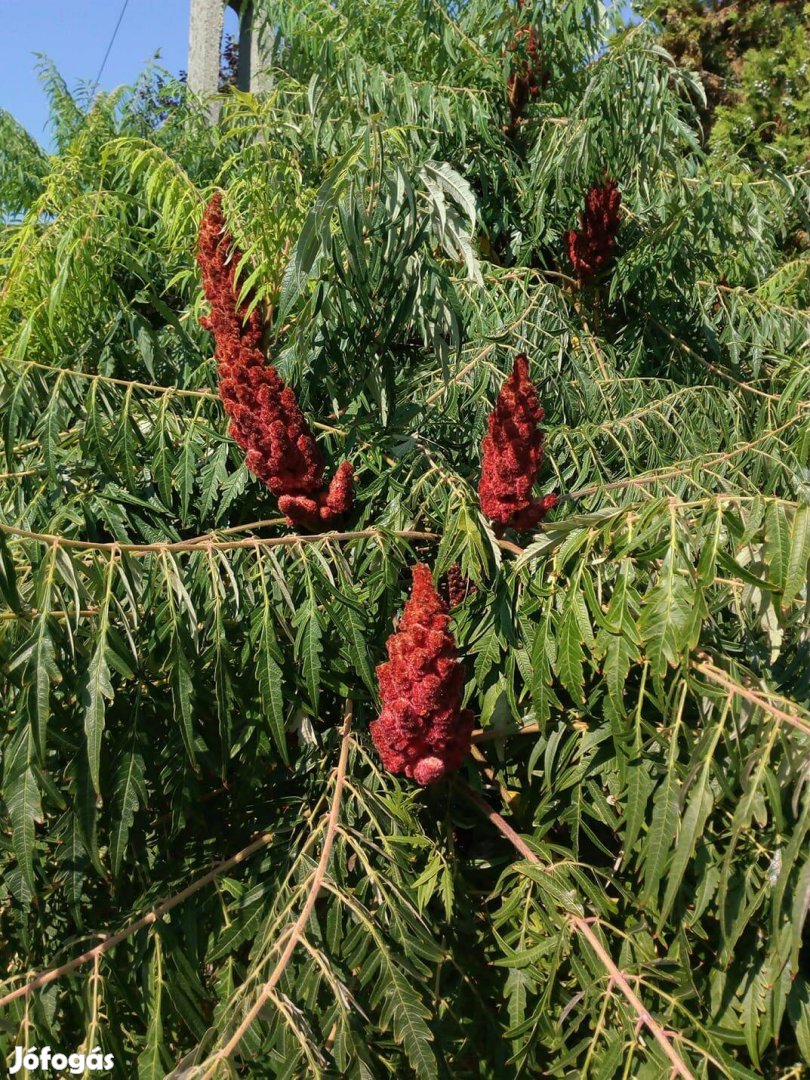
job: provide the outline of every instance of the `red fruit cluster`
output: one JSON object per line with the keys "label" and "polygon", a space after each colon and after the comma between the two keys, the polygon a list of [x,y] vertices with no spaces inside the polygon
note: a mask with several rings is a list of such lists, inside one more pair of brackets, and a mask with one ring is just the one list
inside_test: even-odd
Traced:
{"label": "red fruit cluster", "polygon": [[539,499],[532,498],[532,492],[543,458],[544,434],[538,427],[544,416],[535,387],[529,378],[527,357],[521,354],[516,357],[512,374],[504,382],[494,408],[488,419],[488,433],[482,441],[482,471],[479,486],[479,500],[482,511],[493,522],[499,536],[507,526],[520,531],[529,530],[536,526],[557,503],[557,496],[552,494]]}
{"label": "red fruit cluster", "polygon": [[[507,87],[513,127],[516,124],[529,100],[537,96],[542,88],[546,88],[551,74],[544,68],[541,40],[534,27],[529,24],[517,25],[515,33],[507,47],[512,56],[513,69],[508,78]],[[519,0],[517,8],[522,9],[524,0]]]}
{"label": "red fruit cluster", "polygon": [[448,629],[449,618],[446,607],[438,595],[428,566],[418,563],[413,569],[413,588],[397,630],[387,641],[388,661],[378,666],[377,671],[383,708],[379,718],[370,725],[371,735],[385,767],[393,773],[403,773],[422,785],[433,783],[450,771],[459,767],[470,748],[473,716],[470,711],[461,709],[464,672],[458,660],[455,639]]}
{"label": "red fruit cluster", "polygon": [[239,302],[235,276],[241,255],[226,227],[219,194],[214,196],[206,209],[201,226],[197,257],[211,314],[200,322],[214,334],[222,400],[230,421],[230,434],[246,455],[246,466],[278,496],[279,506],[289,523],[315,529],[350,510],[353,496],[353,475],[350,463],[341,464],[328,488],[324,490],[324,461],[291,389],[285,385],[274,366],[267,364],[261,346],[263,324],[257,307],[247,315]]}
{"label": "red fruit cluster", "polygon": [[477,592],[477,586],[463,574],[460,564],[456,563],[451,566],[446,573],[443,585],[442,595],[446,600],[451,609],[463,603],[471,595]]}
{"label": "red fruit cluster", "polygon": [[346,514],[351,509],[353,500],[353,469],[351,463],[343,462],[336,471],[327,489],[319,491],[314,495],[301,495],[289,494],[280,496],[278,500],[279,507],[289,521],[314,530]]}
{"label": "red fruit cluster", "polygon": [[613,255],[616,236],[619,228],[621,196],[615,181],[608,181],[602,185],[592,185],[587,192],[584,211],[579,214],[580,228],[565,233],[565,240],[571,262],[580,281],[588,280],[607,266]]}

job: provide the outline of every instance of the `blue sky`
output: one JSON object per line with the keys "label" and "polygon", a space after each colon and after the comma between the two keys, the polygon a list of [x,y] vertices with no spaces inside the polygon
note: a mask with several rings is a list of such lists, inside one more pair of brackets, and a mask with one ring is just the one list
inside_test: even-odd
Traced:
{"label": "blue sky", "polygon": [[[37,80],[35,52],[44,53],[52,59],[72,90],[81,82],[90,82],[95,79],[123,5],[123,0],[0,0],[0,106],[13,114],[39,141],[47,143],[47,103]],[[161,65],[175,74],[186,67],[189,0],[129,0],[123,20],[100,81],[101,87],[106,90],[134,80],[157,50],[161,53]],[[236,17],[229,11],[225,29],[231,30]]]}

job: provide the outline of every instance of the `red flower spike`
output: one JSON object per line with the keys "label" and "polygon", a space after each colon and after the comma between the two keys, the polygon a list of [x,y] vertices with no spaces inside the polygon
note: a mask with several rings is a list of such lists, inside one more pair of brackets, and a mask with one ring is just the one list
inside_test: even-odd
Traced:
{"label": "red flower spike", "polygon": [[293,390],[285,385],[274,366],[267,364],[261,346],[263,327],[258,307],[246,315],[238,297],[235,275],[241,255],[226,227],[219,194],[208,203],[201,225],[197,257],[211,314],[200,323],[213,333],[220,383],[220,395],[230,420],[229,433],[245,453],[247,467],[276,494],[289,523],[315,528],[350,510],[352,501],[352,465],[343,463],[336,474],[327,493],[324,489],[324,462],[318,446],[299,407]]}
{"label": "red flower spike", "polygon": [[441,594],[451,609],[456,607],[462,603],[470,596],[477,592],[477,587],[462,571],[460,563],[455,563],[448,570],[445,576],[444,587]]}
{"label": "red flower spike", "polygon": [[532,492],[543,458],[544,436],[538,426],[544,417],[535,388],[528,375],[528,359],[523,353],[516,357],[512,374],[504,382],[494,408],[488,419],[488,433],[482,440],[482,471],[479,486],[479,500],[482,511],[493,522],[499,535],[508,526],[524,532],[534,528],[556,504],[557,496],[552,494],[540,499],[532,498]]}
{"label": "red flower spike", "polygon": [[436,591],[430,570],[425,564],[417,564],[413,569],[413,588],[397,630],[387,641],[388,661],[378,666],[377,671],[383,707],[379,718],[370,725],[371,735],[386,769],[393,773],[403,773],[423,786],[433,783],[450,771],[458,768],[470,749],[473,715],[469,710],[461,710],[464,671],[457,659],[456,642],[448,629],[449,619],[446,607]]}
{"label": "red flower spike", "polygon": [[508,44],[507,49],[513,55],[512,68],[507,81],[507,89],[512,128],[516,126],[529,100],[538,96],[541,89],[545,88],[550,80],[550,72],[545,68],[543,60],[542,42],[535,28],[529,24],[516,25],[515,34]]}
{"label": "red flower spike", "polygon": [[615,240],[620,224],[620,213],[621,195],[615,181],[611,180],[602,185],[592,185],[586,195],[585,210],[579,214],[580,229],[567,232],[564,237],[570,260],[581,283],[587,281],[607,266],[614,255]]}

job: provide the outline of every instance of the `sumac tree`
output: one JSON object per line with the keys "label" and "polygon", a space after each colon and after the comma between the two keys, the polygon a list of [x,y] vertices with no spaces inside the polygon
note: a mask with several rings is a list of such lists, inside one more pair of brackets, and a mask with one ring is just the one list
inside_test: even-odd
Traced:
{"label": "sumac tree", "polygon": [[[807,202],[807,183],[704,153],[698,135],[699,83],[674,67],[647,25],[616,35],[600,3],[267,0],[255,5],[276,26],[273,91],[259,98],[229,90],[214,128],[187,92],[154,124],[126,92],[79,101],[50,73],[57,151],[47,156],[5,120],[0,175],[11,178],[0,242],[0,686],[2,778],[0,829],[0,1046],[111,1052],[116,1076],[797,1077],[810,1061],[810,993],[805,936],[810,882],[808,270],[783,244]],[[317,475],[315,517],[279,510],[284,493],[257,475],[255,408],[283,383]],[[252,350],[238,378],[257,379],[255,401],[220,383],[212,311],[197,261],[201,225],[213,198],[228,238],[228,340]],[[495,428],[505,470],[518,396],[527,483],[510,487],[522,513],[491,518],[479,501],[484,439]],[[394,633],[403,673],[410,652],[429,726],[403,751],[401,723],[375,728],[406,682],[377,677]],[[617,191],[586,274],[569,257],[596,190]],[[515,31],[531,26],[543,71],[514,110]],[[339,520],[320,519],[320,493],[346,462],[355,492]],[[396,633],[417,564],[422,613]],[[452,719],[464,743],[435,739]]]}

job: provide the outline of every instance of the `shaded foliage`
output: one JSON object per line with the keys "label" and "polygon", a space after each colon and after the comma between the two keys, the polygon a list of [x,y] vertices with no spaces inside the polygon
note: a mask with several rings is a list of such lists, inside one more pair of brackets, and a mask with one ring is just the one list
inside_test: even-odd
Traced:
{"label": "shaded foliage", "polygon": [[803,0],[669,0],[641,6],[662,28],[662,42],[679,64],[699,74],[708,96],[702,119],[712,148],[721,153],[730,150],[752,160],[790,169],[807,167],[810,141],[810,6]]}

